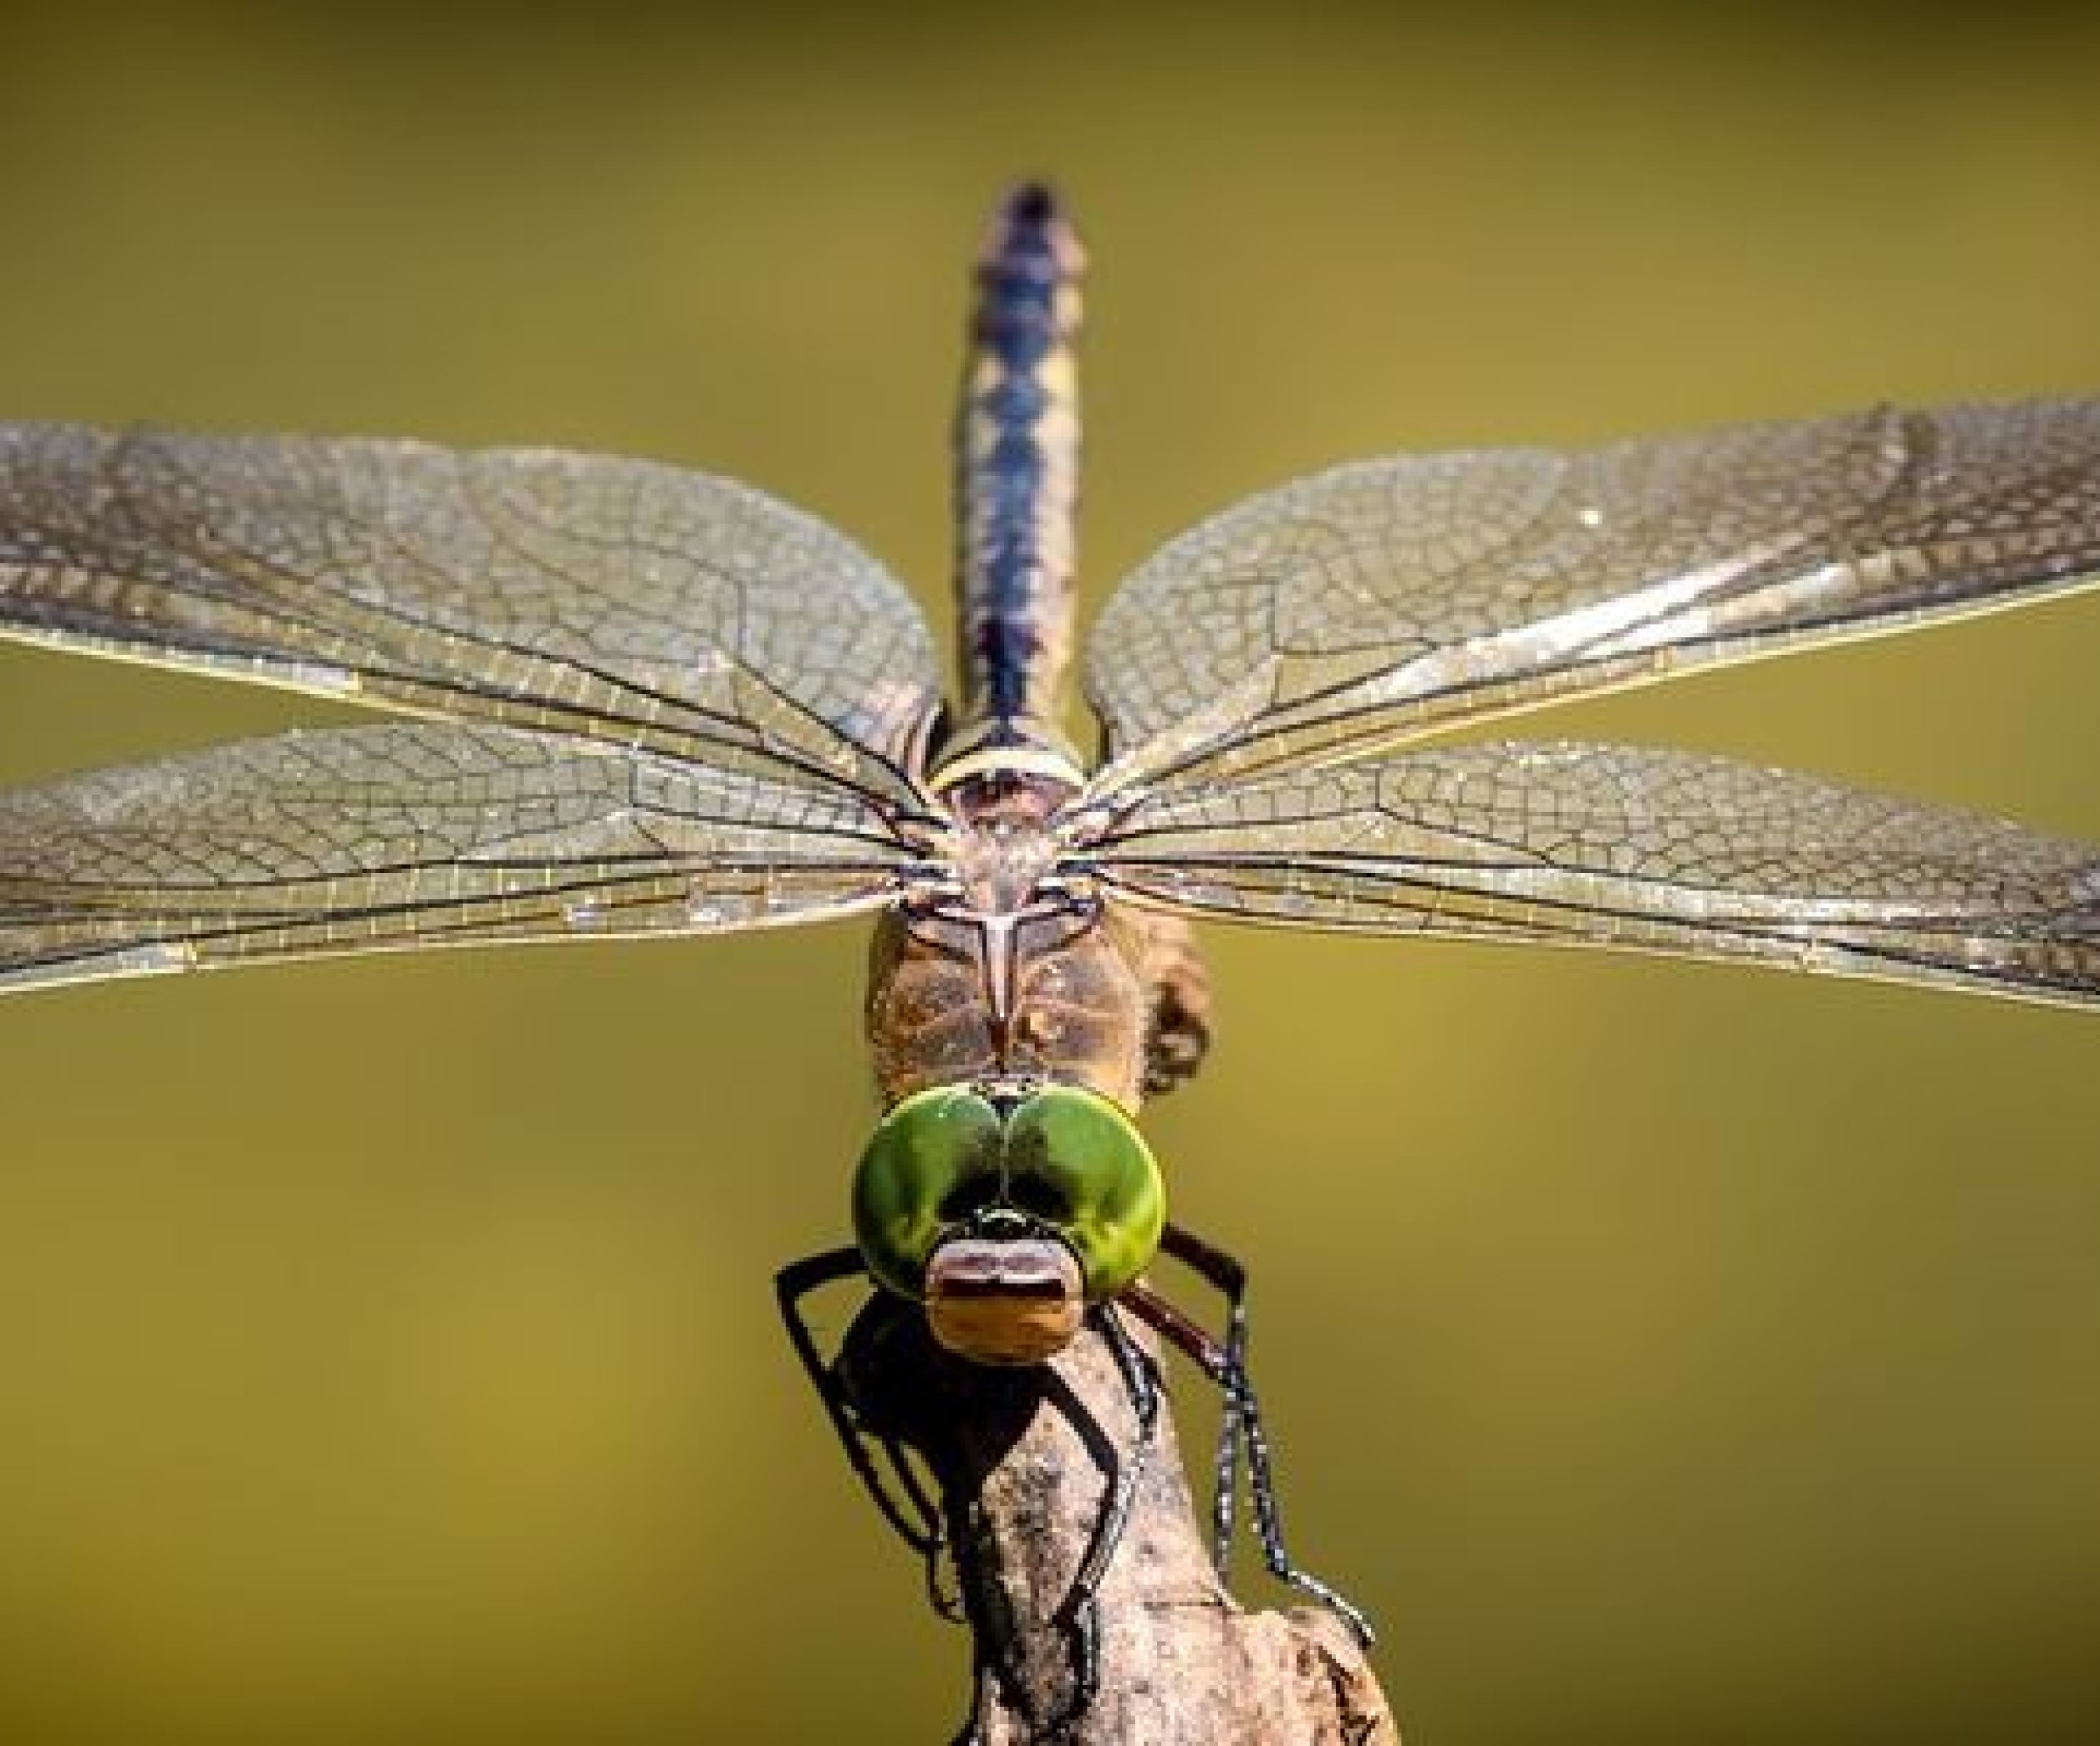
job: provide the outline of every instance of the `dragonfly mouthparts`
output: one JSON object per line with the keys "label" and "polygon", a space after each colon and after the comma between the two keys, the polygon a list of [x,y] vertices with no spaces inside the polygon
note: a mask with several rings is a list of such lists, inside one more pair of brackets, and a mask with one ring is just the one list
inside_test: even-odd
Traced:
{"label": "dragonfly mouthparts", "polygon": [[1084,1304],[1079,1264],[1069,1248],[1055,1238],[1032,1234],[1032,1221],[1017,1218],[1014,1228],[982,1236],[973,1233],[952,1238],[936,1249],[927,1267],[925,1306],[929,1325],[940,1344],[975,1362],[1005,1365],[1039,1364],[1063,1349],[1078,1332]]}

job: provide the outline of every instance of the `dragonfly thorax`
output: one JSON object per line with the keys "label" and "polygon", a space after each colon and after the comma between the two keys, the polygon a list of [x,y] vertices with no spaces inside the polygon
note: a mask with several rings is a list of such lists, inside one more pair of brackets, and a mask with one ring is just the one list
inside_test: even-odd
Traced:
{"label": "dragonfly thorax", "polygon": [[1058,858],[1058,845],[1048,822],[1064,794],[1037,779],[1004,779],[991,794],[981,783],[972,783],[957,801],[958,824],[952,850],[960,911],[991,917],[1016,916],[1042,905],[1051,894],[1045,887]]}
{"label": "dragonfly thorax", "polygon": [[1060,879],[1053,819],[1072,789],[1031,773],[987,773],[960,784],[948,795],[955,822],[947,845],[950,880],[883,916],[874,939],[867,1013],[879,1089],[887,1106],[931,1086],[1013,1079],[1082,1085],[1129,1110],[1140,1101],[1149,1008],[1142,925]]}

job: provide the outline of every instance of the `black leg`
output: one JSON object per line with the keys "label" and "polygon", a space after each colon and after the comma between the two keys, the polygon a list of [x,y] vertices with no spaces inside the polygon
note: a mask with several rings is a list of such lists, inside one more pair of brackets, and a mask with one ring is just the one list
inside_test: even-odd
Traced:
{"label": "black leg", "polygon": [[[1127,1289],[1120,1300],[1194,1361],[1219,1386],[1225,1401],[1221,1440],[1244,1448],[1256,1541],[1272,1575],[1334,1611],[1367,1647],[1375,1639],[1365,1616],[1326,1583],[1292,1563],[1285,1544],[1268,1440],[1246,1365],[1246,1274],[1241,1264],[1226,1253],[1171,1224],[1162,1237],[1161,1251],[1180,1261],[1221,1293],[1227,1304],[1227,1332],[1222,1342],[1143,1283]],[[1226,1488],[1237,1489],[1237,1458],[1221,1449],[1218,1463],[1219,1493],[1213,1500],[1213,1534],[1230,1537],[1234,1512]],[[1225,1547],[1216,1544],[1213,1554],[1222,1576],[1226,1565]]]}
{"label": "black leg", "polygon": [[1228,1575],[1229,1543],[1234,1524],[1240,1438],[1238,1374],[1228,1346],[1221,1345],[1199,1324],[1151,1287],[1141,1282],[1127,1288],[1118,1300],[1200,1367],[1221,1391],[1223,1405],[1218,1445],[1214,1453],[1214,1483],[1211,1503],[1211,1554],[1213,1565],[1221,1580]]}
{"label": "black leg", "polygon": [[1136,1431],[1128,1458],[1112,1462],[1102,1511],[1085,1555],[1073,1579],[1073,1596],[1092,1601],[1128,1523],[1156,1432],[1160,1399],[1158,1379],[1147,1356],[1131,1339],[1111,1304],[1088,1310],[1088,1318],[1099,1330],[1129,1393],[1136,1418]]}
{"label": "black leg", "polygon": [[[936,1610],[951,1619],[956,1616],[954,1601],[941,1592],[937,1573],[939,1555],[946,1539],[943,1517],[907,1454],[894,1437],[872,1431],[864,1424],[836,1366],[826,1361],[801,1310],[802,1299],[825,1285],[865,1275],[865,1264],[858,1248],[841,1248],[807,1257],[781,1269],[775,1277],[777,1298],[786,1332],[853,1470],[884,1519],[909,1546],[927,1561],[930,1595]],[[884,1459],[879,1466],[870,1449],[880,1449]]]}
{"label": "black leg", "polygon": [[1104,1474],[1105,1490],[1093,1529],[1057,1615],[1066,1636],[1073,1682],[1073,1698],[1046,1728],[1045,1739],[1061,1739],[1088,1713],[1098,1695],[1101,1674],[1098,1600],[1099,1588],[1127,1529],[1156,1436],[1162,1398],[1156,1369],[1149,1355],[1133,1340],[1112,1304],[1089,1309],[1087,1322],[1099,1333],[1129,1396],[1136,1425],[1127,1452],[1120,1455],[1107,1428],[1096,1423],[1076,1398],[1067,1398],[1064,1406]]}
{"label": "black leg", "polygon": [[1171,1223],[1163,1231],[1162,1251],[1181,1263],[1220,1293],[1226,1305],[1226,1329],[1220,1368],[1211,1373],[1221,1387],[1222,1409],[1214,1465],[1211,1524],[1214,1564],[1221,1580],[1228,1577],[1236,1530],[1242,1435],[1241,1402],[1245,1391],[1248,1333],[1246,1270],[1234,1256]]}

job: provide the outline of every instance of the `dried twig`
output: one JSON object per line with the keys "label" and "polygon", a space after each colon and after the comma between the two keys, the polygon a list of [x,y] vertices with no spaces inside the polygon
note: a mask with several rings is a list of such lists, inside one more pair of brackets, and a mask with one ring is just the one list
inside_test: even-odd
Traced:
{"label": "dried twig", "polygon": [[[963,1738],[988,1746],[1055,1741],[1071,1746],[1216,1746],[1224,1742],[1397,1746],[1398,1733],[1359,1645],[1339,1618],[1318,1607],[1248,1613],[1223,1588],[1195,1519],[1170,1416],[1163,1411],[1142,1462],[1132,1462],[1141,1437],[1132,1391],[1102,1336],[1091,1330],[1050,1366],[999,1371],[954,1360],[925,1339],[885,1342],[875,1372],[857,1376],[854,1388],[925,1461],[939,1484],[976,1659],[973,1715]],[[1121,1474],[1134,1485],[1129,1519],[1089,1608],[1073,1609],[1074,1581],[1101,1527],[1105,1498]],[[1097,1671],[1090,1700],[1079,1706],[1089,1656]]]}

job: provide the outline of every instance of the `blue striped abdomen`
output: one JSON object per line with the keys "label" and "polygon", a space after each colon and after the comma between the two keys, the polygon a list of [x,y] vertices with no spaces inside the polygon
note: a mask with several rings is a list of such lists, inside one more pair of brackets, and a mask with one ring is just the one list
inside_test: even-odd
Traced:
{"label": "blue striped abdomen", "polygon": [[1073,346],[1080,320],[1081,248],[1047,188],[1023,186],[1002,205],[978,264],[969,355],[956,426],[957,580],[964,712],[948,745],[951,757],[1004,747],[1063,748],[1057,722],[1071,646],[1078,425]]}

